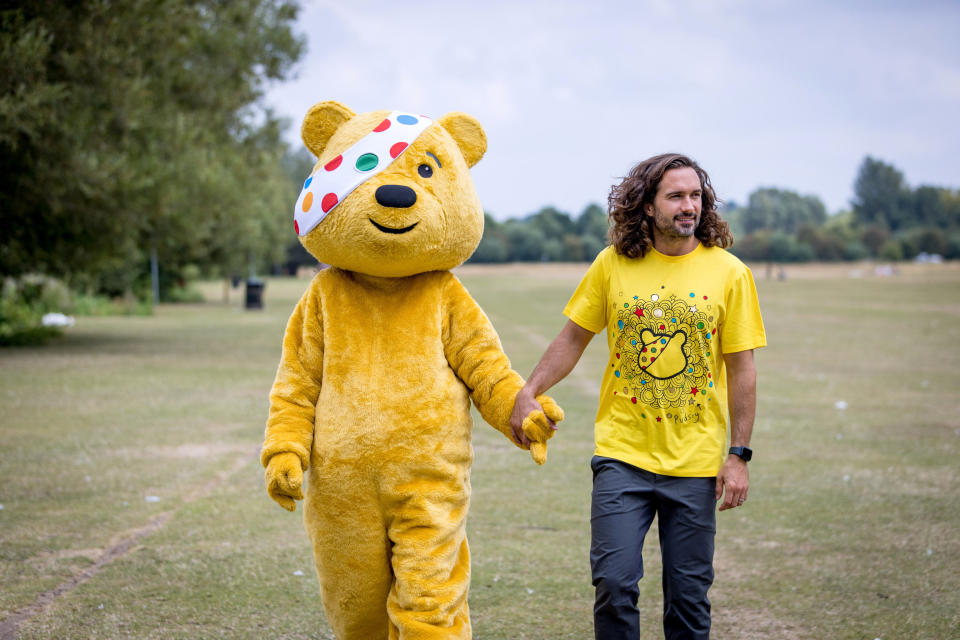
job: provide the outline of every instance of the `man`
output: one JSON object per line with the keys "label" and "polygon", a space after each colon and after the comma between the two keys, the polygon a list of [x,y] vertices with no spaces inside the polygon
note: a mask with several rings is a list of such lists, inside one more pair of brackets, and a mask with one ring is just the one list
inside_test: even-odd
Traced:
{"label": "man", "polygon": [[[606,328],[609,353],[595,425],[594,483],[591,514],[591,565],[596,594],[594,615],[596,639],[638,639],[638,582],[642,576],[642,543],[653,520],[657,516],[663,564],[664,632],[667,639],[709,638],[710,608],[707,592],[711,585],[717,500],[722,511],[744,505],[748,496],[749,443],[755,415],[756,381],[753,350],[766,344],[754,281],[748,268],[724,249],[733,243],[729,227],[716,212],[716,197],[707,175],[690,157],[666,153],[639,163],[609,195],[610,245],[599,254],[563,311],[569,320],[542,357],[516,401],[511,424],[516,437],[523,442],[522,418],[537,406],[534,398],[565,377],[574,367],[592,337]],[[731,447],[727,447],[728,412]]]}

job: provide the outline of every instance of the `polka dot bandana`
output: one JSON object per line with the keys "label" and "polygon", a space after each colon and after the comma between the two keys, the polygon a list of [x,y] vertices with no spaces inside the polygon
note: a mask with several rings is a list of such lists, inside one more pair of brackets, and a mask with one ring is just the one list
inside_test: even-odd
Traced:
{"label": "polka dot bandana", "polygon": [[359,185],[387,168],[434,121],[428,117],[397,111],[393,111],[368,134],[348,149],[314,171],[305,181],[294,210],[295,230],[300,237],[305,236],[324,219],[331,210]]}

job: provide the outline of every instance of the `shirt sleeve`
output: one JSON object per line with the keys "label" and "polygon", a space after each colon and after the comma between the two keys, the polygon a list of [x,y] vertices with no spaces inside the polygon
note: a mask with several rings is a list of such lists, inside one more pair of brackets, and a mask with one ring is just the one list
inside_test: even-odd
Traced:
{"label": "shirt sleeve", "polygon": [[606,326],[608,270],[606,264],[610,249],[608,248],[600,253],[589,268],[564,309],[563,314],[578,325],[596,334],[602,332]]}
{"label": "shirt sleeve", "polygon": [[721,336],[721,351],[725,354],[749,350],[766,346],[766,339],[755,282],[750,269],[744,265],[735,276],[727,288],[725,305],[726,311]]}

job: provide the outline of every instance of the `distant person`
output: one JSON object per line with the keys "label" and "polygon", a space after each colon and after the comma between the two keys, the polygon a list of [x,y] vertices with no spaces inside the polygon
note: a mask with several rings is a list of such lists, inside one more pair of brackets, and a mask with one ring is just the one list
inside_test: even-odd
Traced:
{"label": "distant person", "polygon": [[[642,576],[642,543],[655,515],[658,519],[663,568],[664,634],[667,639],[708,639],[711,620],[707,593],[712,584],[717,501],[721,511],[744,505],[748,497],[749,444],[755,416],[756,378],[753,350],[767,344],[751,270],[724,249],[733,243],[729,227],[716,212],[716,197],[706,172],[687,156],[666,153],[641,162],[609,194],[610,242],[595,259],[564,310],[568,322],[548,348],[517,398],[511,422],[516,438],[523,441],[522,418],[538,407],[535,399],[571,372],[593,335],[606,329],[609,352],[595,423],[590,559],[596,594],[594,617],[596,639],[638,639],[638,582]],[[730,438],[727,446],[728,411]]]}

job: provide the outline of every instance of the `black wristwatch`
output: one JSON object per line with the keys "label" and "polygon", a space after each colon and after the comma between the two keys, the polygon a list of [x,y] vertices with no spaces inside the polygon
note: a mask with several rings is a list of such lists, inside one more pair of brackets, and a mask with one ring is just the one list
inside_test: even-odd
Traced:
{"label": "black wristwatch", "polygon": [[750,461],[752,457],[752,451],[749,447],[741,446],[735,446],[729,448],[729,453],[736,455],[741,458],[746,462]]}

